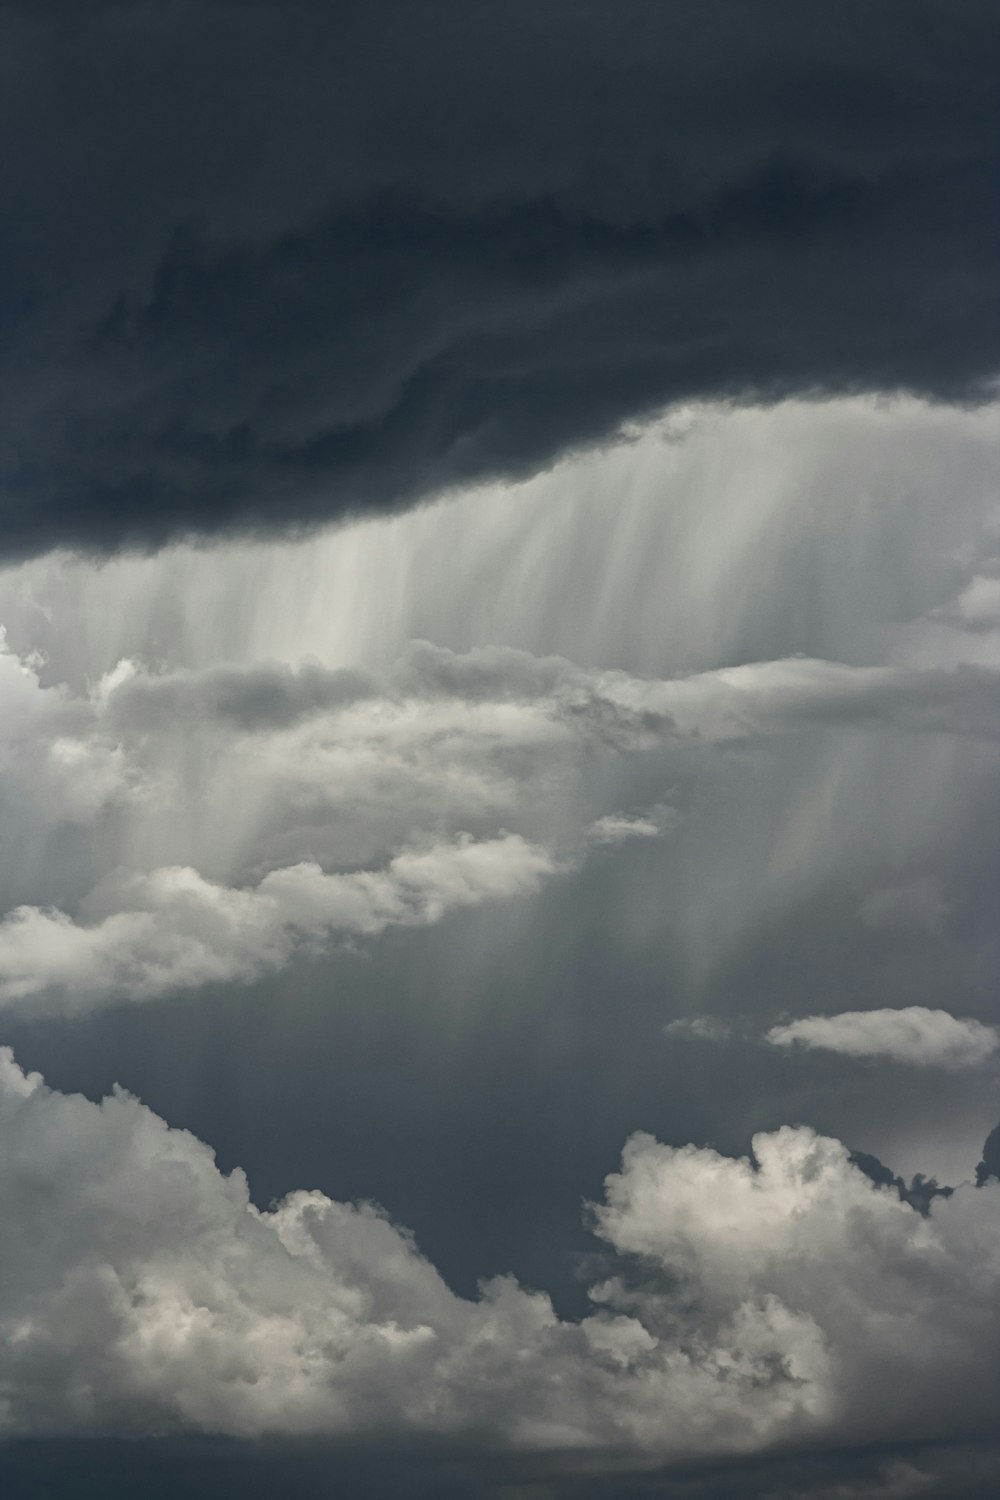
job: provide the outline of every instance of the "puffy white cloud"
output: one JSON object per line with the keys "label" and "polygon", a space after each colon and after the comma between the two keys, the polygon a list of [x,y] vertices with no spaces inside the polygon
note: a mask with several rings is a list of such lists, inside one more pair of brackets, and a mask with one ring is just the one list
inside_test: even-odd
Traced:
{"label": "puffy white cloud", "polygon": [[606,1295],[614,1304],[641,1306],[646,1324],[670,1329],[674,1338],[699,1340],[732,1316],[733,1306],[788,1318],[783,1369],[801,1382],[820,1423],[891,1435],[925,1419],[935,1428],[963,1390],[981,1419],[989,1400],[978,1383],[994,1363],[975,1325],[981,1315],[992,1325],[994,1309],[987,1304],[1000,1264],[992,1228],[1000,1197],[984,1198],[967,1186],[935,1204],[926,1221],[889,1189],[875,1187],[851,1164],[845,1146],[800,1126],[754,1137],[754,1161],[736,1161],[700,1147],[669,1148],[638,1134],[625,1147],[622,1171],[608,1180],[606,1202],[594,1210],[598,1227],[620,1255],[631,1254],[660,1267],[671,1279],[660,1293],[663,1324],[652,1321],[658,1294],[611,1279]]}
{"label": "puffy white cloud", "polygon": [[978,1066],[992,1058],[1000,1047],[1000,1035],[996,1028],[971,1018],[957,1018],[945,1010],[916,1006],[901,1008],[843,1012],[835,1015],[805,1017],[771,1028],[765,1039],[776,1047],[826,1050],[857,1058],[881,1058],[914,1066],[936,1066],[952,1070]]}
{"label": "puffy white cloud", "polygon": [[593,1221],[607,1247],[606,1274],[591,1290],[592,1312],[578,1323],[557,1318],[548,1298],[501,1277],[470,1301],[454,1295],[408,1236],[374,1206],[337,1203],[317,1192],[296,1192],[263,1213],[252,1205],[242,1173],[220,1174],[207,1147],[121,1092],[99,1104],[52,1092],[0,1052],[0,1267],[0,1432],[6,1435],[70,1432],[360,1433],[368,1429],[480,1433],[519,1447],[613,1447],[636,1458],[751,1451],[785,1441],[855,1442],[869,1432],[933,1435],[961,1415],[964,1431],[989,1428],[998,1343],[1000,1190],[962,1188],[925,1218],[853,1167],[845,1147],[802,1127],[755,1138],[755,1164],[696,1147],[668,1148],[644,1135],[632,1136]]}
{"label": "puffy white cloud", "polygon": [[514,834],[487,841],[468,840],[400,853],[382,870],[327,874],[314,862],[270,871],[253,889],[232,889],[205,880],[192,868],[174,867],[107,883],[99,896],[113,909],[90,925],[74,921],[61,912],[22,905],[0,922],[0,1005],[48,992],[51,1004],[70,1013],[123,999],[137,1000],[211,983],[249,978],[285,963],[296,945],[324,942],[339,934],[375,935],[389,925],[418,926],[435,922],[450,911],[531,891],[555,869],[551,855]]}

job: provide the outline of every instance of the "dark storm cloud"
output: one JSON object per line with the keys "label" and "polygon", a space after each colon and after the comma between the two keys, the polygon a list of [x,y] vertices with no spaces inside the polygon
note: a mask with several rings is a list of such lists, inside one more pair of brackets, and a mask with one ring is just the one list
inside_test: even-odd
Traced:
{"label": "dark storm cloud", "polygon": [[865,1152],[853,1152],[850,1159],[875,1185],[893,1188],[902,1200],[926,1217],[930,1212],[933,1200],[938,1197],[950,1197],[954,1190],[951,1186],[940,1186],[933,1177],[929,1178],[916,1173],[909,1184],[873,1155]]}
{"label": "dark storm cloud", "polygon": [[981,1186],[991,1179],[1000,1180],[1000,1123],[986,1139],[983,1149],[983,1154],[976,1171],[976,1179],[977,1185]]}
{"label": "dark storm cloud", "polygon": [[829,4],[700,0],[700,4],[436,3],[111,3],[81,8],[35,1],[3,5],[2,299],[0,544],[9,557],[61,546],[155,545],[178,533],[285,528],[404,504],[455,482],[530,472],[568,447],[602,440],[624,421],[688,396],[766,399],[784,392],[906,388],[949,399],[981,396],[1000,363],[996,191],[1000,14],[975,0]]}

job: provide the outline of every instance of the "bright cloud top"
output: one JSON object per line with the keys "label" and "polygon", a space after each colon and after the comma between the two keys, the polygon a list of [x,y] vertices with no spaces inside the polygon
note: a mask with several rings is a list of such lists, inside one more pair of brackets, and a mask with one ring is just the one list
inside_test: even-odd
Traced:
{"label": "bright cloud top", "polygon": [[778,1047],[829,1051],[856,1058],[879,1058],[914,1066],[935,1066],[953,1070],[979,1066],[993,1057],[1000,1047],[1000,1034],[997,1029],[972,1018],[958,1018],[944,1010],[916,1006],[903,1008],[845,1012],[835,1015],[805,1017],[771,1028],[765,1040]]}
{"label": "bright cloud top", "polygon": [[[413,1244],[377,1207],[337,1203],[317,1192],[295,1192],[266,1213],[252,1207],[243,1174],[221,1175],[208,1148],[122,1093],[99,1104],[53,1092],[0,1053],[0,1194],[6,1207],[0,1223],[0,1429],[4,1436],[69,1432],[353,1433],[378,1420],[383,1431],[489,1431],[498,1442],[524,1448],[615,1446],[638,1457],[754,1451],[786,1440],[821,1439],[834,1425],[854,1436],[946,1431],[960,1401],[963,1428],[992,1422],[990,1392],[1000,1331],[1000,1190],[960,1188],[926,1218],[854,1167],[844,1147],[803,1127],[755,1137],[755,1164],[696,1147],[669,1148],[644,1135],[632,1136],[593,1221],[607,1248],[605,1274],[590,1290],[592,1312],[577,1323],[557,1318],[548,1298],[501,1277],[472,1301],[455,1296]],[[864,1394],[874,1383],[884,1394],[876,1414]]]}

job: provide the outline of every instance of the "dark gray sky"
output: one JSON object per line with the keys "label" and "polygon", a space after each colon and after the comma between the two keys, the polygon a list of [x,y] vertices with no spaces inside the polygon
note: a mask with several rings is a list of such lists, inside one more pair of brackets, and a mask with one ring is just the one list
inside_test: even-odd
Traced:
{"label": "dark gray sky", "polygon": [[0,6],[4,62],[1,261],[3,546],[8,557],[59,547],[155,546],[178,533],[277,530],[394,507],[475,478],[533,472],[562,450],[605,440],[625,421],[688,397],[767,400],[787,393],[908,390],[956,399],[979,397],[996,374],[1000,19],[990,0],[754,0],[588,3],[566,0],[286,3],[259,0],[69,5],[33,2]]}
{"label": "dark gray sky", "polygon": [[592,1500],[978,1500],[996,1489],[1000,1066],[997,935],[1000,558],[996,172],[1000,12],[971,0],[852,3],[165,3],[0,5],[5,226],[0,235],[0,1047],[0,1333],[0,1484],[13,1497],[221,1493]]}

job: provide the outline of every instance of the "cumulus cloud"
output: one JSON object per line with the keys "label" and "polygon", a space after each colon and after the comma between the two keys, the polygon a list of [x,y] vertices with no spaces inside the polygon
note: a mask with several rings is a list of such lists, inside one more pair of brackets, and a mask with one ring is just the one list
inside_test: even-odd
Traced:
{"label": "cumulus cloud", "polygon": [[830,1051],[854,1058],[879,1058],[914,1066],[933,1066],[956,1070],[979,1066],[994,1056],[1000,1046],[998,1029],[971,1018],[958,1018],[944,1010],[915,1006],[903,1008],[845,1012],[826,1016],[809,1016],[772,1027],[765,1039],[775,1047]]}
{"label": "cumulus cloud", "polygon": [[168,868],[108,882],[90,900],[112,906],[108,914],[89,925],[73,921],[62,912],[21,905],[0,921],[0,1006],[47,993],[58,1008],[73,1012],[123,1000],[140,1000],[202,985],[250,978],[285,964],[296,947],[321,945],[338,935],[373,935],[392,925],[417,926],[436,922],[450,911],[532,891],[555,869],[551,854],[514,834],[488,841],[470,840],[400,853],[383,870],[328,874],[312,862],[270,871],[254,889],[233,889],[209,882],[191,868]]}
{"label": "cumulus cloud", "polygon": [[613,1448],[635,1459],[756,1451],[784,1441],[851,1442],[869,1433],[934,1435],[960,1412],[964,1431],[986,1430],[993,1418],[989,1384],[996,1365],[999,1193],[963,1187],[924,1217],[859,1171],[840,1144],[800,1127],[754,1138],[754,1163],[633,1135],[592,1216],[606,1250],[604,1275],[590,1290],[591,1309],[578,1323],[557,1318],[548,1298],[505,1277],[484,1285],[474,1301],[454,1295],[408,1236],[373,1205],[337,1203],[317,1192],[294,1192],[266,1212],[252,1206],[243,1174],[221,1175],[208,1148],[120,1092],[100,1104],[54,1092],[0,1053],[0,1192],[6,1209],[0,1223],[0,1431],[5,1435],[169,1432],[362,1434],[376,1421],[381,1432],[476,1433],[515,1448]]}
{"label": "cumulus cloud", "polygon": [[[863,668],[796,657],[670,678],[643,677],[503,647],[455,653],[419,641],[382,672],[269,662],[156,672],[126,659],[85,691],[44,684],[41,662],[0,650],[0,788],[11,807],[5,828],[9,857],[0,876],[0,993],[9,1001],[75,988],[81,1004],[249,976],[285,962],[297,948],[335,931],[372,932],[389,922],[414,920],[412,901],[395,910],[398,876],[419,847],[444,849],[468,832],[476,848],[532,850],[533,872],[578,864],[593,848],[654,836],[678,825],[676,808],[660,800],[683,764],[690,797],[691,774],[722,776],[725,756],[750,744],[801,734],[869,731],[986,737],[1000,711],[1000,673],[988,667]],[[860,914],[871,925],[942,930],[948,905],[930,877],[871,894]],[[655,755],[656,793],[625,813],[614,764]],[[77,838],[71,864],[58,855],[67,829]]]}

